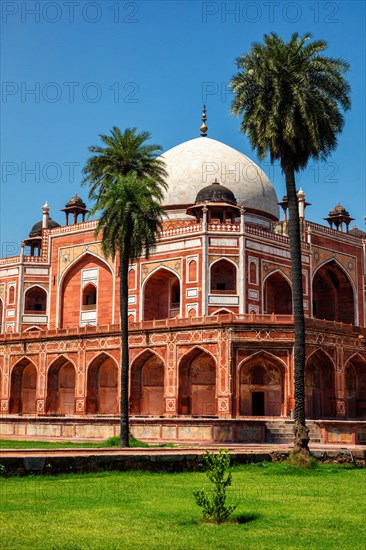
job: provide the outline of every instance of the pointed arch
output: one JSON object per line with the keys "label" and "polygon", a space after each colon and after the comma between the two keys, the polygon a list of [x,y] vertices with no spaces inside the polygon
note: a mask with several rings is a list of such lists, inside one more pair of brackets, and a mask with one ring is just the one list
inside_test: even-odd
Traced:
{"label": "pointed arch", "polygon": [[[59,284],[59,294],[57,316],[60,328],[90,324],[95,326],[100,320],[100,324],[111,323],[113,318],[114,305],[113,284],[113,269],[106,260],[90,251],[86,251],[75,259],[67,268],[60,279]],[[95,304],[83,304],[84,294],[84,288],[91,284],[96,288]],[[88,276],[89,271],[96,270],[92,278]]]}
{"label": "pointed arch", "polygon": [[27,357],[23,357],[11,368],[10,383],[10,393],[9,410],[10,414],[36,414],[36,399],[37,377],[37,368],[33,361]]}
{"label": "pointed arch", "polygon": [[199,346],[196,346],[184,354],[181,358],[178,365],[178,385],[178,414],[184,415],[203,416],[209,416],[216,415],[217,410],[216,387],[216,375],[217,367],[216,360],[212,354]]}
{"label": "pointed arch", "polygon": [[27,288],[24,293],[24,313],[29,314],[46,314],[47,309],[48,293],[46,289],[39,285],[35,284]]}
{"label": "pointed arch", "polygon": [[118,400],[118,366],[116,360],[110,355],[103,351],[95,356],[89,364],[87,368],[87,381],[86,410],[87,414],[106,414],[113,415],[118,414],[119,407]]}
{"label": "pointed arch", "polygon": [[285,375],[287,368],[286,363],[280,358],[265,350],[259,350],[243,360],[238,366],[239,412],[241,416],[282,416],[286,414],[285,391]]}
{"label": "pointed arch", "polygon": [[47,370],[47,389],[46,412],[51,414],[66,415],[72,415],[75,411],[75,397],[76,375],[76,368],[74,362],[62,354],[51,363]]}
{"label": "pointed arch", "polygon": [[354,283],[342,265],[334,258],[332,258],[322,263],[316,270],[313,275],[312,281],[313,295],[313,316],[320,319],[335,321],[352,324],[357,323],[355,306],[357,302]]}
{"label": "pointed arch", "polygon": [[360,353],[356,352],[348,359],[345,365],[344,374],[345,402],[346,416],[349,418],[366,418],[366,360]]}
{"label": "pointed arch", "polygon": [[283,314],[291,315],[293,310],[292,301],[292,290],[291,283],[286,275],[281,270],[277,269],[271,272],[263,279],[262,293],[264,302],[263,305],[263,312],[269,314]]}
{"label": "pointed arch", "polygon": [[165,364],[161,356],[153,350],[144,350],[132,361],[131,366],[130,406],[132,415],[148,415],[159,416],[165,414],[164,389],[164,382]]}
{"label": "pointed arch", "polygon": [[222,258],[217,260],[216,260],[210,264],[210,292],[215,294],[237,294],[237,289],[238,267],[235,262],[228,258]]}
{"label": "pointed arch", "polygon": [[224,308],[220,308],[212,313],[211,315],[221,315],[234,314],[234,312],[230,310]]}
{"label": "pointed arch", "polygon": [[308,357],[305,367],[305,389],[306,413],[309,418],[328,418],[336,416],[335,376],[335,368],[334,363],[330,356],[323,349],[319,348]]}
{"label": "pointed arch", "polygon": [[141,292],[143,297],[142,301],[143,313],[143,320],[166,319],[181,316],[181,294],[182,284],[181,277],[173,270],[165,266],[159,266],[150,273],[143,283]]}

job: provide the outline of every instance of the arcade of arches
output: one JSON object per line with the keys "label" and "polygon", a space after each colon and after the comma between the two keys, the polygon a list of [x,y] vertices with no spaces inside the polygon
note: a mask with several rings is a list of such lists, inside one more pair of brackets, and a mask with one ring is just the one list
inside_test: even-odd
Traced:
{"label": "arcade of arches", "polygon": [[[306,416],[312,419],[337,417],[336,385],[344,389],[345,417],[351,419],[366,418],[366,360],[357,353],[345,363],[342,376],[336,376],[333,360],[323,351],[319,349],[312,353],[306,362],[305,381]],[[234,417],[275,417],[288,415],[286,367],[280,359],[264,351],[252,355],[239,365],[236,382]],[[206,417],[217,415],[217,365],[214,357],[203,349],[196,347],[182,356],[178,366],[177,379],[178,404],[177,414],[183,416]],[[146,349],[131,362],[130,414],[137,416],[162,416],[166,414],[165,403],[166,365],[161,355]],[[85,383],[86,391],[86,415],[117,415],[119,411],[119,373],[117,361],[103,352],[93,359],[88,366]],[[76,411],[76,370],[74,365],[66,356],[61,356],[48,366],[46,392],[46,413],[52,415],[74,415]],[[37,366],[27,358],[23,358],[14,365],[10,373],[10,389],[9,414],[37,414]]]}

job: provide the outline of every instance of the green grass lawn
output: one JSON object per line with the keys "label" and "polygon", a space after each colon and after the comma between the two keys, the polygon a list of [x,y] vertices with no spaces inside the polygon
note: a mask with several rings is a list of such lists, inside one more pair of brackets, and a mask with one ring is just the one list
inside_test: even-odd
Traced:
{"label": "green grass lawn", "polygon": [[208,485],[205,473],[189,473],[171,474],[136,472],[107,473],[80,475],[75,474],[50,477],[0,478],[1,500],[0,546],[3,550],[28,549],[78,550],[111,549],[231,549],[285,549],[364,550],[366,537],[366,470],[347,468],[335,465],[322,465],[311,471],[299,471],[284,464],[264,464],[235,467],[233,471],[233,485],[228,490],[228,502],[237,505],[232,522],[218,526],[201,522],[201,511],[195,503],[192,491]]}
{"label": "green grass lawn", "polygon": [[[43,441],[21,440],[12,440],[0,439],[0,449],[47,449],[70,448],[94,448],[115,447],[119,446],[119,437],[113,437],[101,442],[86,441],[88,442],[64,441]],[[166,447],[173,447],[174,445],[169,443],[161,445],[151,444],[138,440],[130,436],[130,446],[135,448],[140,447],[144,448],[149,447],[157,447],[161,446]]]}

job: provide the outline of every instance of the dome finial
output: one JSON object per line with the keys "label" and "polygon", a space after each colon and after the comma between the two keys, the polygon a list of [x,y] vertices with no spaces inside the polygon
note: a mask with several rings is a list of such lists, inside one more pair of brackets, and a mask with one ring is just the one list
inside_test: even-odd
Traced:
{"label": "dome finial", "polygon": [[201,120],[202,120],[202,124],[200,128],[200,136],[202,137],[206,137],[207,135],[207,131],[208,129],[206,125],[207,116],[206,115],[206,107],[204,104],[203,108]]}

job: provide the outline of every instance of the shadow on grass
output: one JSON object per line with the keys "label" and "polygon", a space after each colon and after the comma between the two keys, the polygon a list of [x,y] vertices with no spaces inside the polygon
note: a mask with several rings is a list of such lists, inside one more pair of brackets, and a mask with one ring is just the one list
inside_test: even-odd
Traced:
{"label": "shadow on grass", "polygon": [[235,517],[233,517],[233,521],[238,523],[241,524],[245,524],[256,520],[260,518],[260,515],[256,514],[242,514],[237,516]]}

